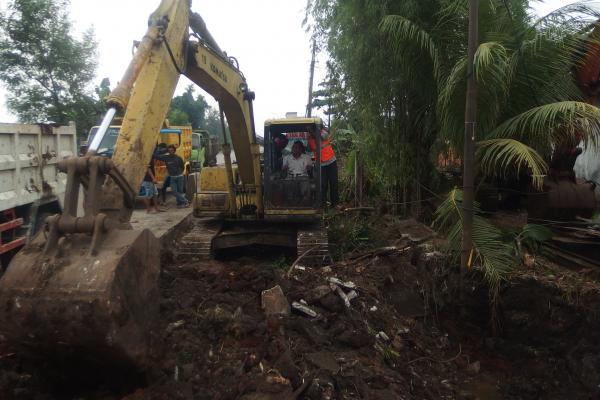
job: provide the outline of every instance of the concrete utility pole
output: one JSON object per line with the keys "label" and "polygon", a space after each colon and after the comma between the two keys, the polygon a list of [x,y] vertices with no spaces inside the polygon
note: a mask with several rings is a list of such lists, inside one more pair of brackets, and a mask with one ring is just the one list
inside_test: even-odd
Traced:
{"label": "concrete utility pole", "polygon": [[479,40],[478,35],[478,24],[479,0],[470,0],[469,13],[468,50],[467,77],[467,85],[465,115],[464,149],[463,162],[463,225],[461,255],[461,278],[463,273],[472,263],[472,254],[473,244],[472,240],[473,222],[474,188],[474,164],[475,142],[477,115],[477,85],[474,68],[474,58],[478,45]]}
{"label": "concrete utility pole", "polygon": [[316,41],[317,40],[313,39],[312,50],[312,55],[310,67],[309,87],[308,102],[306,108],[306,117],[311,117],[312,112],[313,92],[314,71],[315,67],[316,45]]}

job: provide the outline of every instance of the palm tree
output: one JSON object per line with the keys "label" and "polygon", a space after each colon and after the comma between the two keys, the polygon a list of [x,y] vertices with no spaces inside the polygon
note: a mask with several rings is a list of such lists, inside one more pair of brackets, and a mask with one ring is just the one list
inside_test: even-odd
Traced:
{"label": "palm tree", "polygon": [[[496,176],[528,169],[534,186],[541,187],[553,146],[564,140],[577,140],[581,134],[586,143],[595,144],[600,136],[600,109],[587,103],[573,76],[573,68],[581,65],[585,58],[586,46],[594,39],[589,35],[599,18],[600,13],[587,2],[580,2],[563,7],[537,20],[533,20],[526,0],[508,0],[504,1],[482,1],[480,7],[480,43],[473,63],[479,89],[477,143],[477,152],[480,176]],[[387,15],[380,24],[380,30],[387,36],[389,46],[394,49],[399,60],[406,59],[407,54],[416,51],[425,56],[429,66],[412,65],[421,70],[429,70],[436,87],[437,100],[435,110],[439,141],[450,143],[454,149],[462,149],[465,95],[467,11],[468,0],[438,0],[439,9],[427,23],[401,15]],[[476,218],[474,229],[474,253],[494,287],[510,273],[510,264],[515,262],[498,231],[480,218]],[[438,223],[449,228],[450,245],[458,249],[461,225],[460,191],[454,190],[438,211]]]}

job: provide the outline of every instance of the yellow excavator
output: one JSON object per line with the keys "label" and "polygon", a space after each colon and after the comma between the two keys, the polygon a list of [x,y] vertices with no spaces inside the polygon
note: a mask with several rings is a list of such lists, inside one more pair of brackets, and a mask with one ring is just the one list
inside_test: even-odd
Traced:
{"label": "yellow excavator", "polygon": [[[148,28],[119,84],[106,99],[108,110],[85,156],[62,160],[58,167],[67,177],[64,212],[46,219],[46,228],[16,255],[0,280],[0,331],[13,345],[61,355],[75,354],[93,362],[144,368],[150,366],[159,312],[160,243],[149,230],[132,231],[130,222],[136,194],[154,150],[157,135],[161,128],[180,75],[184,75],[215,98],[219,105],[225,143],[223,147],[225,167],[204,168],[194,202],[194,213],[202,219],[185,239],[196,253],[259,243],[295,247],[303,254],[311,252],[325,256],[327,245],[320,226],[322,217],[318,150],[313,156],[317,167],[311,176],[287,177],[279,170],[282,158],[291,144],[312,134],[320,147],[321,120],[317,118],[296,118],[266,121],[264,168],[254,126],[252,102],[254,98],[236,61],[220,49],[200,16],[191,11],[191,0],[163,0],[149,19]],[[121,130],[111,159],[94,154],[116,113],[122,114]],[[82,216],[77,213],[81,188],[84,193]],[[231,132],[231,144],[226,141],[225,120]],[[231,145],[235,151],[236,165],[231,160]]]}

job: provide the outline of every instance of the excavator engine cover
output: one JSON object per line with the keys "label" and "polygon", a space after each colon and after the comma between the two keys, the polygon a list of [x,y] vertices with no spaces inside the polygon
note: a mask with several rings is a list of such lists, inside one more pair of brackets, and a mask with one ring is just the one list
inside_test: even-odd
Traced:
{"label": "excavator engine cover", "polygon": [[139,231],[115,229],[105,235],[96,251],[89,252],[93,236],[83,233],[68,234],[68,240],[60,240],[55,250],[49,255],[44,250],[47,232],[40,232],[31,243],[15,256],[0,281],[0,331],[16,347],[63,358],[77,357],[93,363],[112,365],[134,366],[144,369],[149,363],[152,333],[158,320],[159,306],[158,282],[160,267],[159,242],[149,230]]}

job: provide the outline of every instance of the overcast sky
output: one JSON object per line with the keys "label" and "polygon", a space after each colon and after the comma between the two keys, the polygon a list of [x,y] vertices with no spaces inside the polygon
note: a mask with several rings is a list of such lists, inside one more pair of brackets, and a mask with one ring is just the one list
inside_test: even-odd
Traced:
{"label": "overcast sky", "polygon": [[[310,59],[310,40],[302,25],[306,0],[194,0],[191,8],[203,16],[209,30],[220,46],[229,55],[237,58],[251,90],[256,91],[255,114],[257,132],[262,132],[261,127],[265,119],[284,116],[286,112],[295,111],[300,115],[304,115],[307,100]],[[105,77],[109,78],[113,87],[119,81],[131,58],[132,41],[141,39],[146,30],[148,17],[159,4],[161,0],[71,0],[70,16],[78,33],[94,26],[99,52],[99,63],[95,85]],[[543,2],[533,2],[537,14],[544,15],[558,7],[574,2],[570,0],[547,0]],[[8,113],[5,107],[5,90],[0,87],[0,122],[16,122],[16,117]],[[321,55],[317,61],[315,86],[325,78],[325,55]],[[178,95],[191,82],[182,76],[176,91]],[[5,10],[9,0],[0,0],[0,9]],[[207,94],[202,92],[209,102],[215,104]]]}

